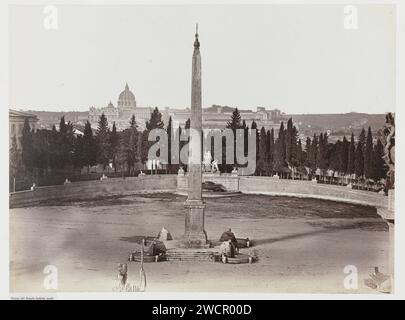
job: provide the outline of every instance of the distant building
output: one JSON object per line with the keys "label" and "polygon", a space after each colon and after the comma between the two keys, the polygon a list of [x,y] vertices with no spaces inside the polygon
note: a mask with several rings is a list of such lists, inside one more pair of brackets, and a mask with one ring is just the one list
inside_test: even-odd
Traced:
{"label": "distant building", "polygon": [[[247,110],[239,110],[242,120],[245,120],[246,124],[250,127],[253,121],[255,121],[259,129],[264,126],[267,131],[273,129],[278,130],[282,120],[286,120],[279,109],[268,110],[263,107],[258,107],[257,111]],[[214,106],[207,108],[203,108],[202,116],[203,126],[204,128],[217,129],[223,129],[231,119],[232,114],[235,109],[230,107],[214,105]],[[161,110],[165,125],[170,117],[172,118],[174,128],[179,126],[183,127],[188,118],[190,118],[190,109],[176,109],[166,108]]]}
{"label": "distant building", "polygon": [[[153,108],[149,107],[140,107],[136,105],[135,96],[127,84],[124,91],[120,92],[116,108],[111,101],[106,107],[102,108],[90,107],[88,118],[93,128],[96,128],[100,117],[103,113],[106,116],[110,126],[115,122],[118,130],[122,130],[128,127],[130,119],[135,114],[136,121],[140,129],[144,129],[146,123],[150,118]],[[278,130],[281,121],[286,120],[284,115],[280,110],[276,109],[269,110],[263,107],[257,107],[257,111],[247,110],[240,110],[241,117],[249,127],[254,120],[257,124],[259,129],[264,126],[266,130],[274,129]],[[221,129],[225,128],[232,115],[234,108],[224,106],[214,105],[208,108],[203,108],[203,128]],[[159,109],[162,114],[162,119],[167,126],[170,116],[173,122],[173,127],[183,127],[190,116],[190,109],[174,108],[165,107]]]}
{"label": "distant building", "polygon": [[36,131],[38,119],[37,116],[31,113],[9,109],[9,144],[11,145],[13,136],[14,137],[15,135],[17,139],[17,144],[19,148],[21,145],[21,140],[24,124],[27,118],[31,129],[32,130]]}
{"label": "distant building", "polygon": [[126,84],[125,89],[120,93],[118,98],[117,107],[115,107],[111,101],[107,106],[103,108],[99,108],[91,107],[89,111],[88,119],[92,126],[93,127],[97,127],[97,124],[101,115],[104,113],[110,125],[115,122],[118,130],[123,130],[129,126],[129,121],[134,114],[139,128],[144,128],[147,120],[149,120],[153,109],[149,107],[136,107],[136,101],[135,96],[129,88],[128,84]]}

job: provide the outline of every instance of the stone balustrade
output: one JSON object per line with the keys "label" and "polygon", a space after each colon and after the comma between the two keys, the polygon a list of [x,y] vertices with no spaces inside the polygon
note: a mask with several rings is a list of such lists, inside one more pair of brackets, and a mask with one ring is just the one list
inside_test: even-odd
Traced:
{"label": "stone balustrade", "polygon": [[176,190],[177,183],[175,175],[144,175],[139,177],[115,178],[111,178],[101,181],[98,180],[74,182],[69,184],[62,185],[38,187],[33,190],[22,191],[11,193],[9,199],[10,207],[19,207],[33,205],[37,205],[50,200],[58,201],[75,200],[84,200],[118,196],[122,196],[140,193],[173,192]]}
{"label": "stone balustrade", "polygon": [[240,177],[239,186],[239,190],[243,193],[275,195],[313,198],[345,202],[378,207],[388,207],[388,197],[375,192],[356,190],[341,186],[335,185],[319,184],[315,181],[299,180],[289,180],[270,177],[245,176]]}
{"label": "stone balustrade", "polygon": [[[81,200],[94,199],[112,196],[122,196],[140,193],[175,192],[179,190],[187,190],[188,182],[188,175],[146,175],[138,177],[112,178],[101,181],[86,181],[54,186],[39,187],[32,191],[23,191],[10,193],[10,207],[17,207],[33,205],[37,205],[50,200],[62,201],[67,200]],[[248,194],[260,194],[314,198],[346,202],[372,206],[379,208],[388,208],[388,197],[378,193],[351,189],[342,186],[319,184],[313,181],[279,179],[272,177],[240,176],[212,174],[203,174],[203,181],[210,181],[222,185],[229,191],[238,191]]]}

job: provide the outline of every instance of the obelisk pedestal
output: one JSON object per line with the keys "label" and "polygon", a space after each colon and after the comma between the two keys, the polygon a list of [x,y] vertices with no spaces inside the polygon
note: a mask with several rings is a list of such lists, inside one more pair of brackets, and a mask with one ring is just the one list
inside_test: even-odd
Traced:
{"label": "obelisk pedestal", "polygon": [[205,205],[203,201],[199,200],[187,200],[184,205],[187,210],[186,214],[185,223],[185,233],[182,240],[183,244],[183,247],[192,248],[204,248],[209,247],[209,243],[207,241],[207,235],[204,229],[204,213]]}
{"label": "obelisk pedestal", "polygon": [[206,232],[204,228],[204,213],[205,205],[202,199],[202,168],[201,164],[202,152],[202,141],[201,137],[202,131],[202,108],[201,85],[201,58],[199,49],[200,45],[198,37],[198,28],[195,35],[194,50],[192,60],[192,77],[191,100],[190,135],[189,149],[188,176],[188,197],[184,205],[186,209],[185,226],[185,232],[182,239],[182,247],[193,248],[202,248],[209,247]]}

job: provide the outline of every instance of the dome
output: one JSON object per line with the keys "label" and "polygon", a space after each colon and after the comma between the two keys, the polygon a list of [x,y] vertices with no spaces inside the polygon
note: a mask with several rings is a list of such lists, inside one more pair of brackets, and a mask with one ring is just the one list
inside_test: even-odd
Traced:
{"label": "dome", "polygon": [[126,84],[124,91],[121,92],[118,99],[118,107],[135,107],[136,105],[136,103],[134,94],[130,90],[128,84]]}

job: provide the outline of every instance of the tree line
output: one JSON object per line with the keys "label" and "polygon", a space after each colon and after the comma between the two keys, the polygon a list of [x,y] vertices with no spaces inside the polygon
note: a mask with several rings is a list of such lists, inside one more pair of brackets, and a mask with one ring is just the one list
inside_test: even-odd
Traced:
{"label": "tree line", "polygon": [[[115,171],[128,175],[136,175],[148,159],[148,151],[153,142],[148,141],[149,132],[154,129],[166,129],[168,137],[169,145],[168,163],[165,170],[170,173],[176,173],[180,165],[171,163],[171,141],[180,137],[182,128],[173,128],[171,116],[166,127],[163,122],[161,113],[155,107],[144,130],[140,130],[134,115],[130,120],[128,129],[118,132],[114,121],[111,130],[106,117],[103,113],[99,119],[97,129],[93,131],[88,120],[85,125],[83,135],[75,135],[74,128],[71,122],[66,123],[64,117],[60,118],[59,130],[54,126],[50,129],[31,130],[27,119],[24,125],[20,143],[21,148],[17,147],[16,137],[12,137],[10,149],[10,177],[15,177],[19,173],[28,176],[39,176],[61,174],[68,176],[87,167],[89,172],[90,166],[99,165],[104,169],[111,164]],[[369,180],[378,181],[386,176],[386,168],[382,158],[384,148],[379,138],[374,144],[371,128],[366,132],[364,128],[355,142],[353,132],[349,140],[345,137],[334,143],[329,142],[327,133],[314,134],[312,139],[308,137],[303,143],[298,136],[298,131],[290,117],[286,124],[282,121],[276,137],[274,129],[267,130],[263,127],[259,129],[254,120],[249,128],[236,108],[226,126],[231,130],[243,129],[245,134],[245,155],[248,149],[247,145],[249,129],[256,129],[256,175],[278,175],[285,178],[311,178],[316,175],[324,181],[332,172],[342,176],[352,176],[359,180]],[[225,164],[225,154],[223,154],[223,162],[220,166],[221,172],[230,172],[234,166]],[[185,129],[191,128],[189,118],[185,125]],[[180,150],[188,141],[180,141]],[[226,141],[223,137],[223,152]]]}
{"label": "tree line", "polygon": [[150,145],[148,138],[149,131],[155,128],[164,128],[161,112],[155,107],[150,119],[146,124],[146,129],[142,131],[138,128],[134,114],[130,120],[128,129],[118,132],[114,121],[110,130],[106,115],[102,114],[99,119],[97,129],[93,130],[88,120],[85,125],[83,135],[77,135],[71,122],[66,123],[64,117],[61,117],[58,131],[54,125],[51,130],[45,129],[40,129],[36,131],[31,130],[27,118],[24,124],[19,149],[15,135],[12,139],[10,150],[10,176],[15,176],[19,173],[28,176],[38,176],[60,174],[67,175],[80,172],[82,168],[87,167],[89,172],[91,166],[101,165],[104,171],[111,163],[115,171],[125,172],[129,175],[135,174],[136,163],[145,163]]}
{"label": "tree line", "polygon": [[[256,129],[256,175],[272,175],[276,174],[282,177],[303,178],[301,177],[311,178],[317,175],[323,182],[329,176],[349,176],[357,181],[371,180],[376,182],[386,177],[387,169],[383,159],[384,147],[379,138],[374,144],[371,126],[367,131],[363,128],[356,142],[353,132],[349,141],[345,136],[334,143],[329,142],[327,133],[314,134],[312,138],[307,137],[304,144],[298,136],[298,130],[293,124],[292,117],[285,124],[281,123],[276,137],[274,129],[266,130],[263,126],[260,130],[254,120],[249,129]],[[236,108],[226,127],[233,130],[240,129],[246,130],[245,137],[248,133],[249,128]],[[245,145],[245,153],[247,148]]]}

